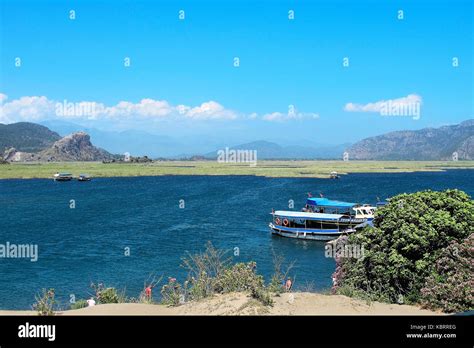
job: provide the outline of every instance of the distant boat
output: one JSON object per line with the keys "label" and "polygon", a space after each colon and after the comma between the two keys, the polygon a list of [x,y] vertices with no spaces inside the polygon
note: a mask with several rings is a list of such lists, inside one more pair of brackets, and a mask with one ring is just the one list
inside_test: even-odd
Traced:
{"label": "distant boat", "polygon": [[344,234],[349,234],[354,232],[358,229],[371,224],[373,219],[376,208],[372,206],[331,200],[324,198],[308,198],[305,206],[302,212],[288,211],[278,211],[272,212],[273,220],[269,225],[273,234],[291,238],[326,241],[335,239]]}
{"label": "distant boat", "polygon": [[336,171],[332,171],[330,174],[330,178],[333,179],[339,179],[340,177]]}
{"label": "distant boat", "polygon": [[91,181],[91,177],[87,174],[80,174],[78,178],[78,181]]}
{"label": "distant boat", "polygon": [[73,178],[72,174],[70,173],[55,173],[53,177],[55,181],[71,181]]}

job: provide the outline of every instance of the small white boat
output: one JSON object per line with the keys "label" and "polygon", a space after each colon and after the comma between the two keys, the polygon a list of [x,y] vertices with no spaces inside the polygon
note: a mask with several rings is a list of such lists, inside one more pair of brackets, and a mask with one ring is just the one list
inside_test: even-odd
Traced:
{"label": "small white boat", "polygon": [[77,177],[78,181],[91,181],[91,177],[87,174],[80,174],[78,178]]}

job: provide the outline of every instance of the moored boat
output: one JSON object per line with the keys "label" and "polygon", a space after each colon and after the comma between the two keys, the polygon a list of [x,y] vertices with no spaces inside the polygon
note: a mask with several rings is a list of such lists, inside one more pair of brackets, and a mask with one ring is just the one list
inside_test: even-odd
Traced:
{"label": "moored boat", "polygon": [[55,173],[53,177],[55,181],[70,181],[74,178],[73,177],[71,173],[62,172],[64,173]]}
{"label": "moored boat", "polygon": [[337,238],[341,235],[353,233],[358,229],[370,224],[373,218],[375,207],[368,205],[329,200],[325,198],[308,198],[305,206],[301,212],[291,211],[272,211],[273,221],[268,224],[273,234],[285,237],[301,239],[329,241]]}
{"label": "moored boat", "polygon": [[91,181],[91,177],[87,174],[80,174],[78,177],[78,181]]}

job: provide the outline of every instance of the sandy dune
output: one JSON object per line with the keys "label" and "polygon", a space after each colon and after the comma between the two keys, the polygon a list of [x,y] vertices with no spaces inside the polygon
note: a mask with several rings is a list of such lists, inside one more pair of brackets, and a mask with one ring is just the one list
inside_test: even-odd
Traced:
{"label": "sandy dune", "polygon": [[[390,304],[375,302],[369,304],[363,301],[353,299],[345,296],[310,293],[286,293],[279,297],[274,297],[275,303],[273,307],[265,307],[257,301],[242,293],[232,293],[234,294],[219,295],[201,301],[188,303],[177,307],[168,307],[161,305],[140,304],[136,303],[107,304],[76,310],[58,312],[57,315],[425,315],[442,314],[413,306]],[[10,311],[0,310],[0,315],[37,315],[32,311]]]}

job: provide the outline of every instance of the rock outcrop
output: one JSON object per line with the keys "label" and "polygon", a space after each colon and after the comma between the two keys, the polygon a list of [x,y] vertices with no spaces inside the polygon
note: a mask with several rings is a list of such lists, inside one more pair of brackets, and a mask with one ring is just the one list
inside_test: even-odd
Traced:
{"label": "rock outcrop", "polygon": [[102,161],[111,159],[113,156],[105,150],[93,146],[90,140],[90,136],[84,132],[78,132],[67,136],[55,142],[51,148],[42,151],[38,154],[42,160],[53,161]]}
{"label": "rock outcrop", "polygon": [[40,161],[44,162],[79,161],[102,161],[111,160],[114,156],[102,149],[96,147],[91,143],[89,135],[83,132],[78,132],[67,136],[55,142],[51,147],[36,153],[20,151],[13,147],[6,150],[3,155],[3,160],[10,162],[23,162]]}

